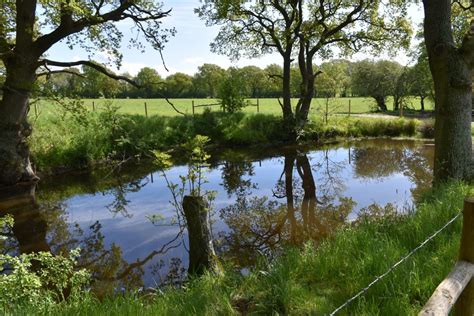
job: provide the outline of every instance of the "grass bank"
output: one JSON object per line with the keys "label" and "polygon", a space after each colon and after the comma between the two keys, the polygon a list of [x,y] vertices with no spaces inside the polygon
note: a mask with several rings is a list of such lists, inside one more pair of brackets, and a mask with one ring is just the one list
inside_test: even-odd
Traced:
{"label": "grass bank", "polygon": [[[34,122],[34,131],[30,142],[34,164],[39,172],[45,174],[65,170],[89,167],[99,162],[109,160],[122,160],[130,158],[142,158],[147,156],[151,150],[168,150],[176,148],[198,134],[208,136],[213,146],[224,146],[229,147],[238,146],[269,145],[282,143],[286,134],[279,116],[268,114],[258,114],[207,112],[193,116],[189,115],[172,117],[160,116],[145,117],[140,115],[120,114],[116,108],[111,107],[100,112],[69,112],[61,116],[46,116]],[[302,136],[303,141],[320,141],[337,137],[415,136],[418,122],[414,120],[394,119],[353,118],[333,116],[326,125],[319,116],[313,116]]]}
{"label": "grass bank", "polygon": [[[459,183],[452,183],[429,193],[418,203],[416,211],[403,215],[395,214],[388,209],[361,216],[356,223],[349,224],[335,232],[333,236],[318,245],[308,244],[301,248],[288,248],[284,255],[271,262],[263,260],[245,277],[228,267],[222,276],[208,275],[191,281],[183,288],[170,288],[145,295],[132,295],[118,296],[99,301],[89,293],[62,303],[36,307],[30,302],[7,307],[6,314],[36,314],[43,309],[44,314],[61,315],[233,315],[241,313],[260,314],[321,315],[329,313],[372,281],[374,277],[381,274],[460,211],[464,198],[470,187]],[[457,256],[462,219],[458,219],[432,241],[344,310],[341,314],[374,315],[412,315],[417,313],[427,300],[439,282],[444,278],[454,265]]]}

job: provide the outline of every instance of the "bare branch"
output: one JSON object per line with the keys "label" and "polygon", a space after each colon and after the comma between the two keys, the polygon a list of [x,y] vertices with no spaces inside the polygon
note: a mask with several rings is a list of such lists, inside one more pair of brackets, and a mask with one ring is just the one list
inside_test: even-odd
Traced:
{"label": "bare branch", "polygon": [[277,78],[283,80],[283,76],[282,75],[274,74],[268,74],[268,77],[271,78]]}
{"label": "bare branch", "polygon": [[85,76],[77,72],[65,69],[63,70],[50,70],[43,72],[37,74],[37,77],[47,76],[48,78],[52,75],[55,74],[64,73],[79,76],[77,77],[85,78]]}
{"label": "bare branch", "polygon": [[40,60],[40,66],[46,66],[69,67],[79,66],[84,65],[94,69],[113,79],[125,81],[130,84],[138,88],[143,87],[128,77],[124,76],[117,75],[109,70],[105,67],[99,64],[95,63],[91,61],[83,60],[72,62],[63,62],[55,61],[47,59]]}

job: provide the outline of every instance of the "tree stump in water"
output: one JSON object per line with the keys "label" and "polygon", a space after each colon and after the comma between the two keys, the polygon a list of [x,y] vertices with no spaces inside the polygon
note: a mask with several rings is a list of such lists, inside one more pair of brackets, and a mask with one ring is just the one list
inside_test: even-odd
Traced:
{"label": "tree stump in water", "polygon": [[192,196],[185,196],[183,200],[183,208],[188,230],[189,246],[189,266],[188,271],[189,275],[201,275],[206,271],[219,273],[220,271],[219,264],[214,250],[213,243],[208,216],[208,211],[206,203],[202,197]]}

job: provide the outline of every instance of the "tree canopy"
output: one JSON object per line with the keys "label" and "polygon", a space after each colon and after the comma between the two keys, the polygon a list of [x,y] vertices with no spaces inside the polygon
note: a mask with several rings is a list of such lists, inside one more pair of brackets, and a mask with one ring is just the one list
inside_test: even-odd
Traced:
{"label": "tree canopy", "polygon": [[[211,46],[212,51],[237,59],[243,56],[252,58],[275,52],[280,54],[283,60],[282,87],[282,99],[281,103],[283,114],[292,138],[297,136],[307,119],[313,96],[315,79],[321,73],[314,70],[313,59],[317,55],[326,59],[334,54],[349,55],[362,50],[382,51],[388,42],[392,43],[392,53],[399,47],[407,47],[410,39],[410,26],[406,19],[406,5],[404,1],[391,1],[385,4],[380,1],[367,0],[351,1],[322,1],[310,0],[280,1],[276,0],[266,1],[253,1],[231,0],[217,1],[207,0],[196,12],[209,26],[220,25],[220,31]],[[298,104],[294,111],[291,104],[292,76],[291,65],[292,61],[297,61],[301,80]]]}
{"label": "tree canopy", "polygon": [[[115,23],[125,20],[131,21],[135,31],[141,33],[152,46],[161,53],[169,36],[174,34],[174,29],[161,29],[161,19],[169,15],[170,11],[164,10],[161,2],[150,0],[54,0],[31,0],[15,1],[7,0],[0,3],[0,59],[5,67],[5,79],[2,86],[3,92],[0,104],[0,185],[9,185],[21,182],[30,182],[38,179],[31,165],[27,138],[31,133],[31,127],[27,120],[30,95],[34,89],[37,78],[55,73],[64,72],[63,68],[78,66],[87,66],[111,78],[124,80],[134,84],[129,77],[119,76],[92,60],[96,51],[104,52],[109,56],[110,62],[120,65],[122,58],[120,51],[123,34]],[[51,59],[48,53],[51,47],[64,40],[70,48],[80,47],[86,50],[90,56],[89,60],[59,61]],[[132,36],[129,44],[138,49],[143,49],[143,43]],[[59,66],[60,70],[50,68]]]}

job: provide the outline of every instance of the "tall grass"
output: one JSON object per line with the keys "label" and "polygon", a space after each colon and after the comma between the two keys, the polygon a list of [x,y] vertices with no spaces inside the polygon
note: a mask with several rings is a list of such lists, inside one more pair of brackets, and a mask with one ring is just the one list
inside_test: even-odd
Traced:
{"label": "tall grass", "polygon": [[[228,267],[222,276],[206,275],[201,278],[192,280],[180,289],[172,288],[146,295],[129,295],[112,297],[100,302],[90,294],[85,294],[81,302],[71,302],[58,305],[47,312],[56,315],[94,315],[98,314],[115,315],[231,315],[242,313],[258,314],[323,315],[330,312],[372,281],[376,276],[381,274],[459,212],[469,188],[461,183],[452,183],[430,193],[419,203],[415,212],[401,215],[386,210],[377,216],[365,216],[341,229],[330,238],[318,245],[308,243],[302,248],[290,248],[272,263],[263,259],[247,276],[242,276]],[[427,300],[437,285],[448,273],[454,265],[458,251],[461,220],[458,220],[361,297],[346,308],[342,314],[359,315],[412,315],[417,313]],[[35,314],[28,306],[15,306],[12,314]]]}
{"label": "tall grass", "polygon": [[[198,134],[210,137],[211,145],[228,147],[237,146],[269,145],[282,143],[286,134],[281,118],[275,115],[234,113],[206,112],[193,116],[166,117],[160,116],[145,117],[140,115],[132,115],[120,114],[111,109],[97,113],[86,112],[79,115],[66,115],[62,117],[49,116],[35,122],[33,135],[30,142],[34,163],[40,172],[47,173],[63,168],[67,169],[87,167],[105,160],[118,160],[145,156],[152,150],[167,150],[176,148]],[[416,132],[417,121],[400,119],[377,119],[332,117],[326,125],[318,117],[314,117],[306,128],[302,139],[306,141],[319,141],[334,137],[393,136],[413,136]]]}

